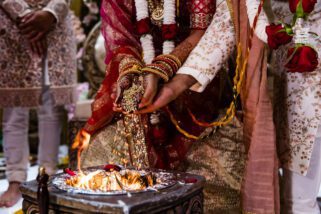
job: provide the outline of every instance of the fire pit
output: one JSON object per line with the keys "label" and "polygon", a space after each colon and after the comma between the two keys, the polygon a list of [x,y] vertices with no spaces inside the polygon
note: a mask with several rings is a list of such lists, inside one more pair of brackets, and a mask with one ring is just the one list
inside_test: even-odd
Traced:
{"label": "fire pit", "polygon": [[[50,181],[48,186],[49,192],[49,213],[121,213],[202,213],[203,209],[203,196],[202,192],[205,181],[203,177],[187,173],[173,172],[167,172],[158,170],[150,171],[123,170],[118,172],[103,172],[100,166],[97,172],[97,168],[86,169],[83,173],[90,176],[86,177],[87,181],[86,185],[79,185],[79,180],[85,177],[76,177],[78,173],[74,176],[63,173],[55,175]],[[32,214],[38,213],[37,189],[38,185],[37,181],[25,182],[21,187],[23,198],[23,213]],[[97,179],[101,182],[104,179],[110,179],[110,183],[109,188],[98,185]],[[127,180],[128,176],[135,176],[129,179],[131,181],[136,178],[138,186],[130,186],[132,183]],[[88,182],[89,179],[99,175],[96,179]],[[125,189],[131,187],[133,189]],[[114,178],[113,183],[111,178]]]}
{"label": "fire pit", "polygon": [[[122,168],[116,165],[107,165],[104,167],[96,167],[87,169],[81,172],[71,172],[64,174],[59,174],[51,181],[57,188],[68,192],[93,195],[115,195],[131,193],[137,193],[151,191],[157,191],[172,186],[178,182],[173,173],[166,172],[160,170],[154,171],[127,169]],[[117,169],[113,168],[117,167]]]}

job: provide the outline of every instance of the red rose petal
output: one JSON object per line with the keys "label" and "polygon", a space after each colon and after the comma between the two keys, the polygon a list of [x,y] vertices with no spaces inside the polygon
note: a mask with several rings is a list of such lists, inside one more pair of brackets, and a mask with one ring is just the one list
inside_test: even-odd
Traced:
{"label": "red rose petal", "polygon": [[64,172],[71,176],[75,176],[77,174],[75,172],[68,168],[66,168],[65,167]]}
{"label": "red rose petal", "polygon": [[288,62],[285,66],[288,70],[288,72],[300,72],[298,73],[310,72],[314,71],[317,68],[318,64],[318,54],[314,49],[309,46],[302,46],[297,48],[295,53],[293,55],[294,48],[289,49],[288,54],[288,58],[291,57]]}
{"label": "red rose petal", "polygon": [[276,25],[272,23],[272,24],[266,27],[266,32],[268,36],[268,43],[269,47],[273,49],[277,49],[279,46],[284,45],[288,43],[292,40],[292,36],[287,34],[284,27],[280,24]]}

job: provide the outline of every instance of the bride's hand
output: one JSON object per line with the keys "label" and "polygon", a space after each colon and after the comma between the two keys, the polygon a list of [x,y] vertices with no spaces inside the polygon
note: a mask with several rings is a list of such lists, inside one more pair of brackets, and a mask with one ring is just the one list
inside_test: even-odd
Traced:
{"label": "bride's hand", "polygon": [[158,84],[160,78],[158,75],[154,74],[146,74],[144,78],[144,87],[145,91],[143,96],[138,107],[140,109],[144,108],[152,103],[156,94],[157,94]]}
{"label": "bride's hand", "polygon": [[192,76],[184,74],[176,74],[174,77],[159,90],[157,97],[154,102],[149,105],[145,108],[138,111],[137,113],[141,114],[150,113],[155,111],[165,106],[169,103],[174,100],[186,90],[188,89],[197,82]]}
{"label": "bride's hand", "polygon": [[132,86],[133,80],[133,75],[129,74],[120,78],[117,82],[113,87],[113,91],[111,95],[111,98],[115,100],[114,103],[113,110],[117,112],[122,112],[121,102],[122,100],[124,91],[128,89]]}

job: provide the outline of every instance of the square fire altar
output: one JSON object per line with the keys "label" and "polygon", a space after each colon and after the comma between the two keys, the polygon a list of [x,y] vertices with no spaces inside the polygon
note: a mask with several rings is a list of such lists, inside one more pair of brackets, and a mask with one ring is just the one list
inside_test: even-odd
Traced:
{"label": "square fire altar", "polygon": [[[51,178],[48,185],[49,195],[49,214],[60,213],[74,213],[78,214],[85,213],[178,213],[187,214],[192,213],[194,214],[203,213],[203,195],[202,191],[206,180],[201,176],[187,173],[158,171],[154,173],[171,174],[172,178],[170,185],[165,185],[161,188],[148,188],[144,191],[128,192],[120,191],[109,194],[105,192],[94,191],[94,193],[69,190],[59,185],[59,180],[67,178],[64,173],[58,174]],[[37,194],[38,185],[37,181],[32,181],[22,184],[21,188],[23,199],[23,211],[27,214],[34,214],[39,213]],[[115,175],[115,179],[118,181]]]}

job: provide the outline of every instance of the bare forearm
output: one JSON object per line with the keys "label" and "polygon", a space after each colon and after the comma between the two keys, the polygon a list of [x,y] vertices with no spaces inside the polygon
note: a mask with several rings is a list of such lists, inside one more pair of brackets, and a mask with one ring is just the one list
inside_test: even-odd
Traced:
{"label": "bare forearm", "polygon": [[196,46],[205,32],[205,30],[193,30],[190,35],[173,50],[171,54],[175,55],[182,63],[185,61],[191,52]]}

